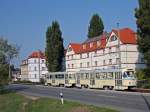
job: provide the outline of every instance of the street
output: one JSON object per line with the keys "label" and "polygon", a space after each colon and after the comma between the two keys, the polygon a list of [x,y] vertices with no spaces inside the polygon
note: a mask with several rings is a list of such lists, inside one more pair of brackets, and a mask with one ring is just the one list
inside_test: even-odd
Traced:
{"label": "street", "polygon": [[43,97],[56,98],[60,98],[59,94],[62,92],[65,100],[77,101],[78,102],[92,105],[96,105],[96,106],[112,108],[118,110],[122,112],[150,112],[150,94],[148,93],[138,93],[134,92],[134,93],[122,91],[115,91],[105,90],[87,89],[68,88],[58,87],[51,87],[39,85],[27,85],[15,84],[11,84],[13,85],[9,85],[7,88],[11,89],[23,94],[27,95]]}

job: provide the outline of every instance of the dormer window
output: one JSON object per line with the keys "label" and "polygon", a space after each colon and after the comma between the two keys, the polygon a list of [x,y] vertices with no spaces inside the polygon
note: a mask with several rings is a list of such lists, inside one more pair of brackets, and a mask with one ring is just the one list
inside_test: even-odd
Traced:
{"label": "dormer window", "polygon": [[90,48],[93,47],[93,42],[90,43]]}
{"label": "dormer window", "polygon": [[117,39],[118,38],[114,35],[112,36],[111,37],[110,41],[116,41]]}
{"label": "dormer window", "polygon": [[72,51],[72,48],[70,46],[68,49],[68,52]]}
{"label": "dormer window", "polygon": [[83,46],[83,49],[86,49],[86,44],[83,44],[82,48]]}
{"label": "dormer window", "polygon": [[100,41],[97,41],[97,46],[100,46]]}

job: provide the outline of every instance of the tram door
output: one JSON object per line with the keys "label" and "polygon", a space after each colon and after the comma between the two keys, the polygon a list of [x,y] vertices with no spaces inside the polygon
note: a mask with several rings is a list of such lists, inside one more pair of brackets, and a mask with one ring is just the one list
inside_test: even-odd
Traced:
{"label": "tram door", "polygon": [[90,85],[93,87],[95,84],[95,74],[94,73],[90,73]]}
{"label": "tram door", "polygon": [[122,73],[120,72],[115,72],[115,88],[117,89],[121,89],[122,85]]}
{"label": "tram door", "polygon": [[80,84],[80,75],[82,74],[78,73],[77,76],[77,84]]}
{"label": "tram door", "polygon": [[52,84],[55,84],[56,77],[57,76],[53,74],[52,77]]}

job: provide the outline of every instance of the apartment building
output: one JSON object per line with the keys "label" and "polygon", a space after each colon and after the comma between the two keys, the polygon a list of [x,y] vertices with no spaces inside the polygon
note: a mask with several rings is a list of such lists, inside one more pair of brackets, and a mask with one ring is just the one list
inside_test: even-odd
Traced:
{"label": "apartment building", "polygon": [[45,54],[40,51],[34,51],[36,52],[32,52],[31,55],[29,55],[27,59],[22,61],[21,68],[21,80],[28,80],[34,82],[40,82],[40,79],[43,78],[48,71],[46,65],[46,60],[44,55]]}
{"label": "apartment building", "polygon": [[66,71],[72,73],[83,70],[105,69],[110,68],[124,68],[133,69],[144,68],[146,67],[143,56],[138,50],[137,39],[136,33],[131,29],[129,28],[124,28],[118,30],[114,29],[109,33],[104,32],[103,34],[97,37],[85,40],[83,43],[71,43],[68,45],[65,57],[66,61]]}

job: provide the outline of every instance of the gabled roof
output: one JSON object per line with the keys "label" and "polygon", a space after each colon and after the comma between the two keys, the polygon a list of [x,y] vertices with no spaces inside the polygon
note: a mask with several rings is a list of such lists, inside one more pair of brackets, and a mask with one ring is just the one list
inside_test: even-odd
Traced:
{"label": "gabled roof", "polygon": [[45,59],[45,57],[44,53],[43,53],[40,51],[35,51],[31,53],[28,58],[41,58]]}
{"label": "gabled roof", "polygon": [[81,44],[77,43],[70,43],[69,46],[70,44],[72,48],[75,53],[80,53],[81,48]]}
{"label": "gabled roof", "polygon": [[[109,33],[104,32],[102,35],[92,38],[88,39],[82,43],[81,44],[79,43],[70,43],[69,46],[70,44],[72,48],[75,53],[76,54],[88,52],[95,51],[99,49],[103,49],[107,46],[106,45],[108,38],[110,38],[110,36],[112,33],[113,31],[118,37],[118,30],[114,29]],[[136,33],[132,30],[129,28],[122,28],[124,29],[120,29],[119,32],[120,41],[124,44],[137,44],[136,35]],[[100,42],[100,46],[97,45],[98,40]],[[90,47],[90,43],[93,43],[93,47]],[[83,48],[84,44],[87,47]]]}
{"label": "gabled roof", "polygon": [[[124,29],[120,29],[119,32],[120,41],[124,44],[137,44],[136,35],[136,33],[134,31],[129,28],[122,28]],[[113,29],[112,32],[114,32],[118,37],[118,31],[115,29]]]}

